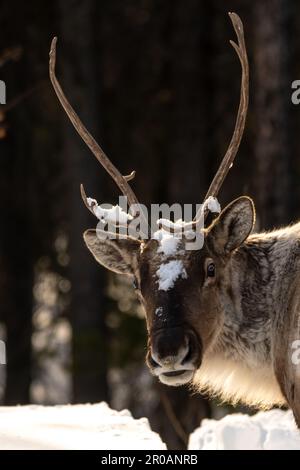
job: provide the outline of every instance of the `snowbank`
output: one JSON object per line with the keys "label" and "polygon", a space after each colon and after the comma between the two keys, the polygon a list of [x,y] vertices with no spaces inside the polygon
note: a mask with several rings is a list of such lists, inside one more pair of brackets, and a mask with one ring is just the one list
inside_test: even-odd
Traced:
{"label": "snowbank", "polygon": [[[161,440],[158,434],[151,432],[147,418],[133,419],[128,410],[118,412],[110,409],[106,403],[90,405],[37,406],[0,407],[0,450],[34,449],[39,450],[57,449],[108,450],[165,450],[166,446]],[[189,445],[189,450],[218,450],[241,449],[264,450],[300,449],[300,432],[297,428],[291,412],[285,412],[281,410],[273,410],[266,412],[261,412],[252,417],[242,414],[227,415],[222,420],[204,420],[200,428],[196,429],[190,436]]]}
{"label": "snowbank", "polygon": [[132,418],[131,414],[126,410],[119,412],[110,409],[106,403],[91,405],[74,405],[52,406],[47,407],[39,406],[0,407],[0,450],[34,449],[45,450],[51,449],[110,450],[134,450],[138,449],[149,450],[162,450],[167,448],[157,434],[151,431],[147,418],[142,418],[137,420]]}
{"label": "snowbank", "polygon": [[291,411],[273,410],[266,412],[260,412],[251,417],[243,414],[236,414],[228,415],[219,421],[213,420],[204,420],[200,428],[196,429],[190,436],[189,445],[190,450],[250,450],[269,450],[300,449],[300,432],[297,428]]}

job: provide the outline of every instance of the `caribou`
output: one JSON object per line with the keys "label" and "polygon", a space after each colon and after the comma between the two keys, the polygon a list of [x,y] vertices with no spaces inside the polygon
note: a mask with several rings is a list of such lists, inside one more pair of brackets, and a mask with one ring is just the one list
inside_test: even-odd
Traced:
{"label": "caribou", "polygon": [[[200,229],[204,239],[203,246],[197,250],[185,250],[185,236],[177,239],[172,250],[164,250],[160,239],[150,235],[148,239],[140,239],[121,234],[113,239],[99,236],[96,229],[89,229],[83,235],[85,243],[97,262],[113,272],[129,276],[134,280],[134,287],[145,312],[148,340],[146,361],[150,370],[162,383],[172,386],[188,384],[195,390],[234,403],[241,402],[247,405],[267,409],[274,406],[289,406],[292,410],[297,424],[300,429],[300,366],[293,359],[293,345],[299,344],[300,332],[300,223],[269,232],[253,233],[255,221],[255,209],[252,199],[244,195],[234,200],[215,217]],[[249,69],[242,21],[236,13],[228,13],[237,37],[237,42],[230,41],[238,56],[242,71],[240,101],[233,135],[226,153],[203,201],[217,196],[238,151],[244,130],[248,105],[249,87]],[[74,127],[101,164],[113,179],[123,194],[135,208],[140,205],[129,183],[136,172],[124,176],[113,164],[82,123],[67,99],[57,79],[55,71],[57,37],[51,43],[49,68],[50,78],[58,98]],[[81,192],[85,205],[94,214],[93,200],[88,199],[82,185]],[[197,230],[198,213],[188,228]],[[201,212],[207,222],[207,210]],[[176,226],[171,234],[176,238]]]}

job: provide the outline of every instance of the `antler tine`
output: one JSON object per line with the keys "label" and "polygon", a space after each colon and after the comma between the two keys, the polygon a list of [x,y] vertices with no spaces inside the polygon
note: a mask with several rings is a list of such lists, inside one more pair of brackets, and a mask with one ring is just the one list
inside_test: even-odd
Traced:
{"label": "antler tine", "polygon": [[[246,48],[245,44],[243,24],[239,16],[235,13],[230,12],[229,16],[233,25],[238,41],[238,45],[234,41],[230,41],[238,56],[241,64],[242,72],[240,99],[239,107],[234,132],[231,141],[225,155],[215,176],[208,190],[204,200],[205,200],[210,196],[216,197],[232,165],[238,150],[242,137],[244,131],[249,99],[249,68]],[[201,215],[201,208],[196,215],[195,220]]]}
{"label": "antler tine", "polygon": [[[62,106],[77,132],[100,163],[110,175],[124,195],[127,197],[129,205],[135,204],[139,204],[138,200],[128,183],[135,175],[134,171],[129,175],[123,176],[119,171],[112,163],[105,153],[86,128],[76,113],[66,97],[56,77],[55,71],[56,59],[56,51],[57,37],[54,37],[52,41],[49,56],[49,71],[50,79],[56,94]],[[81,193],[84,202],[88,209],[92,211],[87,203],[87,199],[82,186],[81,188]]]}
{"label": "antler tine", "polygon": [[94,215],[95,215],[93,211],[92,205],[89,204],[87,198],[88,200],[83,184],[80,184],[80,191],[82,199],[87,209]]}
{"label": "antler tine", "polygon": [[[96,215],[94,211],[94,204],[96,203],[89,203],[88,200],[83,184],[80,184],[80,191],[82,199],[86,207],[94,216]],[[119,229],[122,228],[127,227],[127,224],[123,223],[118,223],[117,221],[115,222],[111,222],[112,225]]]}

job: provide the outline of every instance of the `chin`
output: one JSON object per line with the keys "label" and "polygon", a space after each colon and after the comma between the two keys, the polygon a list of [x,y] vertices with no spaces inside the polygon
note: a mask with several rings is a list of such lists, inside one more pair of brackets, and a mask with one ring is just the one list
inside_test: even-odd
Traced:
{"label": "chin", "polygon": [[193,378],[195,371],[193,370],[185,370],[180,373],[180,375],[174,375],[160,374],[158,377],[161,383],[162,383],[169,386],[180,386],[189,383]]}

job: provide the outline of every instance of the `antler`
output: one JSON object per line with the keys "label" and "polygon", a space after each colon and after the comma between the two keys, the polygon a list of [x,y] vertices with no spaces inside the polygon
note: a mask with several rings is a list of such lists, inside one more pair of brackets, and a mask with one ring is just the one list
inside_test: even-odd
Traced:
{"label": "antler", "polygon": [[[249,69],[242,22],[238,15],[234,13],[229,13],[238,40],[238,44],[233,41],[230,41],[238,56],[242,67],[242,73],[240,99],[239,107],[234,132],[226,153],[204,199],[204,206],[200,208],[192,222],[186,224],[186,228],[191,228],[196,227],[199,220],[207,215],[208,199],[216,197],[221,187],[238,151],[244,130],[248,106],[249,96]],[[119,171],[113,164],[83,124],[67,99],[55,75],[56,53],[56,48],[57,38],[54,37],[51,44],[49,66],[49,72],[51,81],[57,96],[61,104],[76,130],[97,159],[110,175],[122,192],[127,198],[129,205],[135,205],[140,206],[138,200],[128,182],[135,177],[135,172],[124,176]],[[81,196],[87,208],[94,214],[92,205],[88,203],[88,200],[83,185],[81,185]],[[177,232],[178,227],[173,226],[172,231]],[[148,223],[142,211],[143,219]]]}
{"label": "antler", "polygon": [[[206,194],[204,201],[210,196],[216,197],[232,165],[238,150],[242,137],[244,131],[249,99],[249,68],[246,48],[245,44],[243,24],[239,16],[235,13],[230,12],[229,15],[236,33],[238,44],[231,40],[230,43],[234,48],[239,58],[242,69],[241,87],[239,108],[234,131],[230,144],[217,172]],[[201,208],[195,216],[195,221],[201,216]]]}
{"label": "antler", "polygon": [[[131,180],[135,177],[135,171],[133,171],[127,176],[122,175],[119,171],[113,164],[99,145],[83,124],[66,97],[56,77],[55,71],[56,59],[56,49],[57,37],[54,37],[52,41],[49,56],[49,73],[52,84],[56,94],[62,106],[77,132],[95,156],[100,163],[109,174],[122,192],[127,198],[129,205],[139,205],[137,197],[128,183]],[[81,185],[81,196],[87,208],[93,213],[92,207],[88,204],[83,185]]]}

